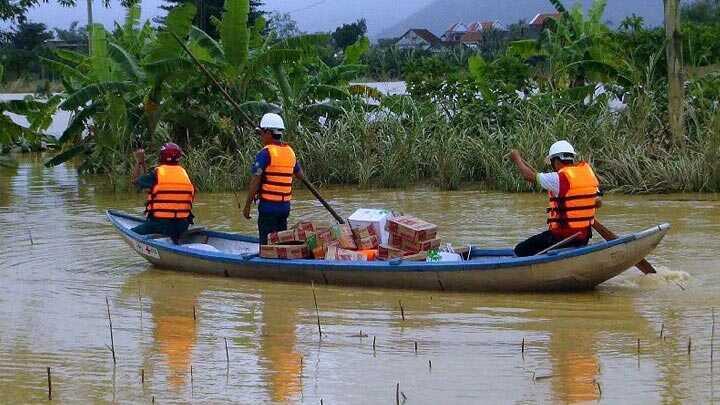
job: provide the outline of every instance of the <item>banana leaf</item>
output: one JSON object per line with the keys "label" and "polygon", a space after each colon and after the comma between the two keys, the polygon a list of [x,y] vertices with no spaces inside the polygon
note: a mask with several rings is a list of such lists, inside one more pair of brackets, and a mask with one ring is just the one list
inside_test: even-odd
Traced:
{"label": "banana leaf", "polygon": [[104,27],[100,24],[93,24],[90,31],[92,51],[90,59],[92,76],[98,81],[105,82],[111,80],[111,62],[108,55],[107,42],[107,36]]}
{"label": "banana leaf", "polygon": [[225,0],[225,11],[222,24],[220,28],[220,37],[226,60],[231,70],[238,71],[245,65],[248,59],[249,36],[248,29],[249,0]]}
{"label": "banana leaf", "polygon": [[88,56],[84,54],[77,52],[69,50],[57,49],[53,51],[54,55],[63,60],[74,65],[80,65],[87,62]]}
{"label": "banana leaf", "polygon": [[344,55],[344,64],[355,64],[359,63],[363,55],[368,51],[370,47],[370,43],[367,37],[364,36],[359,39],[353,44],[345,48]]}
{"label": "banana leaf", "polygon": [[83,143],[79,145],[74,146],[56,155],[45,163],[45,167],[52,167],[57,166],[68,161],[82,153],[86,152],[88,146]]}
{"label": "banana leaf", "polygon": [[99,111],[99,106],[96,102],[81,110],[73,116],[72,120],[57,141],[59,145],[62,145],[73,139],[78,138],[86,127],[87,120],[91,118],[95,113]]}
{"label": "banana leaf", "polygon": [[307,96],[315,101],[321,101],[325,99],[331,99],[342,100],[347,99],[350,95],[350,93],[342,87],[329,85],[319,84],[321,85],[315,85],[309,86],[306,92]]}
{"label": "banana leaf", "polygon": [[215,59],[220,60],[224,58],[224,51],[220,44],[214,39],[202,30],[196,26],[192,26],[190,33],[190,40],[194,42],[208,50],[209,54]]}
{"label": "banana leaf", "polygon": [[275,104],[266,102],[258,101],[248,101],[240,105],[241,109],[251,115],[260,116],[267,113],[283,114],[283,108]]}
{"label": "banana leaf", "polygon": [[40,59],[42,62],[52,70],[61,75],[62,75],[64,80],[73,80],[79,82],[87,82],[89,78],[77,69],[67,64],[60,61],[49,59],[41,56]]}
{"label": "banana leaf", "polygon": [[342,115],[345,111],[340,107],[336,106],[331,103],[316,103],[303,107],[300,112],[307,116],[315,118],[323,116],[334,118]]}
{"label": "banana leaf", "polygon": [[144,71],[140,67],[135,57],[117,44],[115,43],[109,43],[108,50],[109,54],[112,59],[125,73],[129,79],[139,81],[145,81],[146,75]]}
{"label": "banana leaf", "polygon": [[148,63],[153,63],[162,60],[166,60],[180,57],[183,51],[181,47],[173,36],[173,34],[182,39],[186,37],[190,31],[193,19],[196,13],[196,9],[194,5],[190,3],[186,3],[181,6],[172,9],[169,13],[166,19],[166,25],[163,30],[159,34],[151,49],[143,62]]}
{"label": "banana leaf", "polygon": [[135,84],[131,82],[109,82],[107,83],[102,83],[92,84],[84,87],[67,97],[59,106],[60,109],[67,111],[72,111],[85,106],[92,102],[97,101],[98,96],[107,93],[123,94],[129,92],[135,88]]}

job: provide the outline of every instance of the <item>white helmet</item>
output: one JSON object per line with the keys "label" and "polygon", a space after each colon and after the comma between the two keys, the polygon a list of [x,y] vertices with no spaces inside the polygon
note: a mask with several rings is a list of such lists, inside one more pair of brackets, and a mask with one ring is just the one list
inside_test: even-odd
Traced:
{"label": "white helmet", "polygon": [[551,146],[547,157],[547,161],[550,162],[554,158],[559,158],[562,160],[569,160],[575,158],[576,154],[574,147],[568,142],[564,140],[562,140],[555,143]]}
{"label": "white helmet", "polygon": [[262,118],[260,124],[260,129],[266,129],[273,130],[273,132],[277,132],[284,131],[285,129],[284,121],[280,115],[273,113],[266,113]]}

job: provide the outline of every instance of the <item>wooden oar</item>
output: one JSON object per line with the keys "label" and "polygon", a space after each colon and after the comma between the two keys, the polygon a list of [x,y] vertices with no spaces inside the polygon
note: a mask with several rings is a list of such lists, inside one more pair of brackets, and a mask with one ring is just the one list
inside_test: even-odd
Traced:
{"label": "wooden oar", "polygon": [[[176,34],[171,32],[171,34],[177,42],[208,79],[213,83],[226,99],[241,115],[248,125],[254,128],[255,124],[237,102],[232,97],[214,76],[207,70],[186,45]],[[317,189],[306,179],[303,177],[301,181],[315,197],[328,211],[338,223],[342,224],[346,223],[343,219],[325,200],[319,193]]]}
{"label": "wooden oar", "polygon": [[579,232],[575,234],[549,247],[535,254],[534,256],[542,255],[548,253],[548,252],[566,245],[578,238],[582,234]]}
{"label": "wooden oar", "polygon": [[[603,225],[596,219],[594,222],[593,227],[605,240],[609,241],[613,240],[618,239],[618,236]],[[657,273],[656,269],[646,260],[644,259],[634,266],[636,267],[645,274],[652,274]]]}

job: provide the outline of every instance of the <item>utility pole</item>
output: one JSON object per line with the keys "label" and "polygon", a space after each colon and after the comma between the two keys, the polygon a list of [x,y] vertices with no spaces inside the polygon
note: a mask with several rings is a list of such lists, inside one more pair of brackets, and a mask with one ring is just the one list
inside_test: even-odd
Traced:
{"label": "utility pole", "polygon": [[668,111],[670,128],[674,144],[678,146],[682,145],[685,136],[684,125],[684,66],[680,16],[680,0],[664,0],[666,41],[666,52],[668,76]]}
{"label": "utility pole", "polygon": [[87,0],[87,13],[88,23],[87,27],[88,37],[88,49],[89,55],[92,55],[92,48],[93,26],[93,11],[92,9],[93,5],[92,0]]}

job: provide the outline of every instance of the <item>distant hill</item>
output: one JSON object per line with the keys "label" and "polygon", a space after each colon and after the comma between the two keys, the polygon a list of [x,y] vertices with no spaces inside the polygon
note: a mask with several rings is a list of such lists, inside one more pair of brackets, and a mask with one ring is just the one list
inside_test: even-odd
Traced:
{"label": "distant hill", "polygon": [[[398,37],[411,28],[424,28],[428,29],[438,36],[442,35],[450,25],[459,21],[468,22],[479,20],[497,20],[506,25],[515,23],[522,19],[529,22],[536,14],[544,12],[554,12],[554,8],[548,0],[435,0],[433,3],[410,15],[399,23],[392,26],[382,31],[378,37],[383,38]],[[625,17],[634,14],[644,17],[646,25],[655,26],[663,24],[663,0],[609,0],[605,12],[605,21],[617,26]],[[586,10],[593,0],[580,0]],[[572,1],[563,1],[567,8],[578,2]]]}

